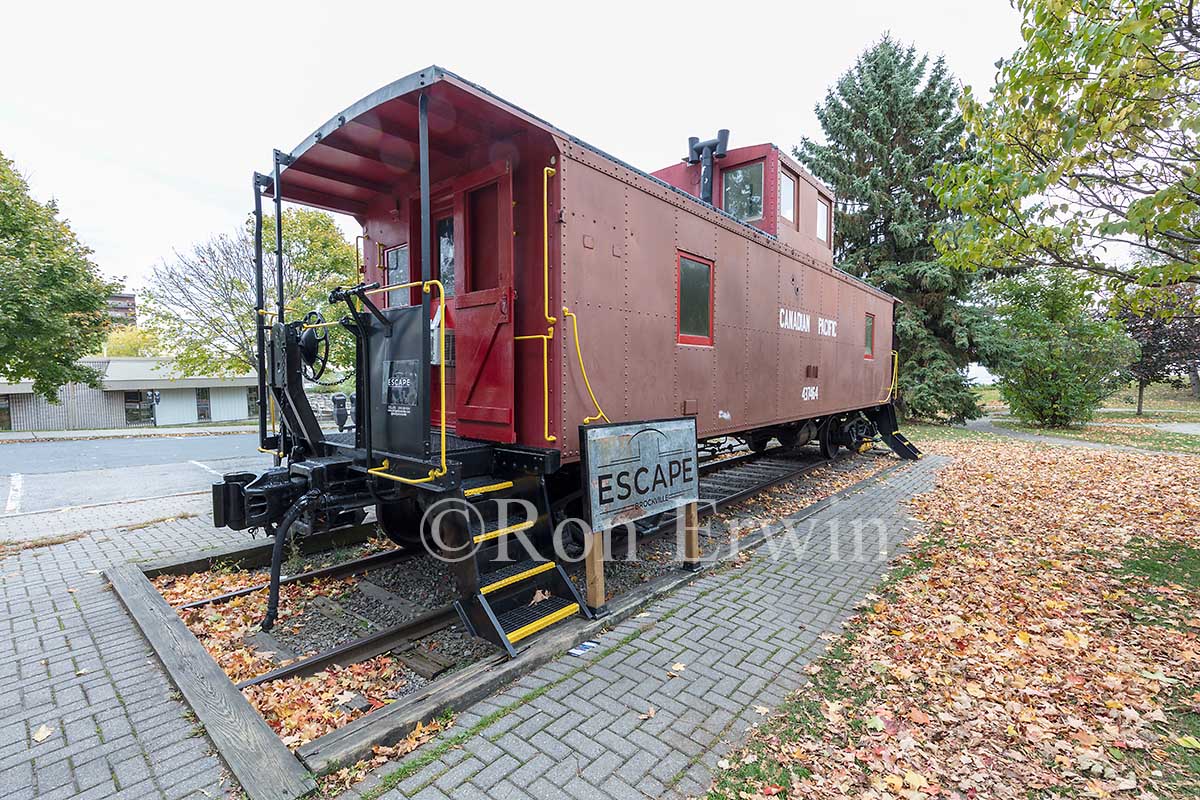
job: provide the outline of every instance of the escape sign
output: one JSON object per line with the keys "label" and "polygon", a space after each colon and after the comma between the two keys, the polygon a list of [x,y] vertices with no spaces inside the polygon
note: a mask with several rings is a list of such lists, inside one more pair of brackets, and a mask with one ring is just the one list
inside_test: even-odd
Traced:
{"label": "escape sign", "polygon": [[583,462],[583,483],[592,530],[599,531],[674,509],[698,500],[699,481],[695,417],[580,427],[580,439]]}

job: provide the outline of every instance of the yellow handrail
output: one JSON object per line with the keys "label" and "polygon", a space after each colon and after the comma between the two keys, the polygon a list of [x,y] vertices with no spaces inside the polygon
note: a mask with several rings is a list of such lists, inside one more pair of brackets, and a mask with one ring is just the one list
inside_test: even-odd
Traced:
{"label": "yellow handrail", "polygon": [[543,284],[544,316],[548,325],[552,325],[558,320],[549,314],[549,178],[557,173],[553,167],[545,167],[543,173]]}
{"label": "yellow handrail", "polygon": [[[272,437],[278,437],[277,424],[275,411],[274,394],[268,394],[267,398],[261,398],[267,402],[270,421]],[[273,450],[260,447],[257,448],[258,452],[269,454],[281,459],[285,457],[285,453],[281,450]]]}
{"label": "yellow handrail", "polygon": [[597,411],[597,415],[586,416],[582,424],[587,425],[594,421],[602,419],[608,423],[612,423],[601,408],[590,385],[581,351],[576,315],[563,305],[563,315],[571,320],[575,342],[575,347],[582,377],[589,395]]}
{"label": "yellow handrail", "polygon": [[543,304],[544,318],[547,325],[547,332],[543,334],[515,336],[513,341],[542,340],[543,378],[544,440],[548,442],[557,442],[557,437],[551,434],[549,428],[548,351],[549,343],[554,337],[554,328],[558,318],[549,314],[549,178],[557,173],[553,167],[545,167],[543,171]]}
{"label": "yellow handrail", "polygon": [[332,327],[341,325],[340,319],[339,321],[329,321],[321,323],[305,324],[302,325],[302,329],[305,330]]}
{"label": "yellow handrail", "polygon": [[543,435],[546,442],[556,442],[556,437],[549,432],[549,403],[548,380],[548,344],[553,339],[554,327],[549,326],[546,334],[515,336],[514,341],[537,340],[542,340],[543,372],[543,396],[544,418],[544,428]]}
{"label": "yellow handrail", "polygon": [[891,383],[887,388],[884,396],[881,400],[877,401],[877,404],[887,403],[893,397],[896,391],[898,382],[898,351],[891,351],[892,357],[892,368]]}
{"label": "yellow handrail", "polygon": [[368,474],[394,481],[411,485],[431,482],[447,474],[446,421],[445,370],[446,363],[445,355],[445,325],[446,319],[444,286],[438,279],[401,285],[391,288],[406,288],[420,284],[424,293],[429,293],[431,287],[437,286],[441,311],[439,321],[440,351],[443,355],[439,365],[440,433],[440,466],[431,470],[425,478],[417,479],[405,478],[388,473],[389,460],[385,459],[380,467],[367,469]]}

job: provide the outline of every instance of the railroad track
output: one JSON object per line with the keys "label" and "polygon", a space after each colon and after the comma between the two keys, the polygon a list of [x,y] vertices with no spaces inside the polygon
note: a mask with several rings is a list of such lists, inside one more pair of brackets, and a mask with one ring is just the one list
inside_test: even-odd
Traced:
{"label": "railroad track", "polygon": [[[699,488],[701,516],[711,514],[722,508],[739,502],[780,483],[794,479],[837,460],[813,457],[810,451],[785,452],[779,447],[759,454],[751,452],[711,459],[701,463]],[[390,652],[411,665],[429,660],[417,650],[418,640],[446,629],[459,619],[453,605],[444,605],[421,613],[403,623],[384,627],[369,634],[312,655],[300,658],[261,675],[237,684],[239,689],[271,681],[314,674],[333,665],[345,666]],[[356,576],[367,580],[373,571],[427,556],[397,549],[374,554],[332,566],[285,577],[280,584],[302,583],[324,578],[330,579]],[[673,513],[637,522],[638,539],[653,538],[674,530],[675,523]],[[258,584],[182,605],[181,610],[217,604],[267,588],[268,583]],[[372,583],[372,592],[388,594]],[[438,674],[431,667],[429,677]]]}

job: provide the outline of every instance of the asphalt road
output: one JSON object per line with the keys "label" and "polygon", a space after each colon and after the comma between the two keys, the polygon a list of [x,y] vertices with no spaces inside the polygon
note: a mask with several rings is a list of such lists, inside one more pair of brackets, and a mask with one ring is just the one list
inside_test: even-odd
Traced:
{"label": "asphalt road", "polygon": [[30,442],[0,445],[0,516],[97,503],[132,500],[204,490],[224,472],[261,469],[271,463],[270,457],[257,452],[257,433],[206,436]]}

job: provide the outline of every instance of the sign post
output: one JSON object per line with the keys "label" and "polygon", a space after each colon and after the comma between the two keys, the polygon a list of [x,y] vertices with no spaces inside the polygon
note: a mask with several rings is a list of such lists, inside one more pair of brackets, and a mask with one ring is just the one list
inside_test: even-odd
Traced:
{"label": "sign post", "polygon": [[602,611],[606,598],[604,584],[604,534],[614,527],[633,523],[644,518],[671,511],[682,513],[687,534],[684,557],[689,566],[699,563],[697,500],[700,496],[695,417],[580,427],[583,489],[589,526],[585,560],[588,606]]}

